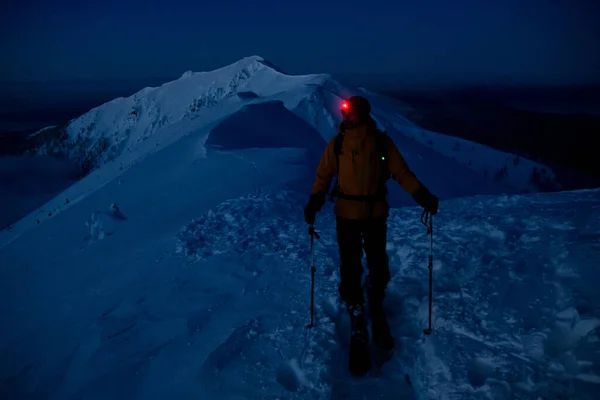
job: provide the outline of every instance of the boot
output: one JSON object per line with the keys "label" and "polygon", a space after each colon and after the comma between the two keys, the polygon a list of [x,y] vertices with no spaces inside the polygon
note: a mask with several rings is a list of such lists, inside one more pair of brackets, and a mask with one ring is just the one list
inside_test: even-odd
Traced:
{"label": "boot", "polygon": [[391,335],[389,325],[383,307],[383,303],[384,293],[369,293],[369,307],[373,338],[374,345],[383,350],[393,350],[395,346],[394,340]]}
{"label": "boot", "polygon": [[351,328],[351,335],[352,339],[356,339],[363,342],[368,343],[368,333],[363,305],[353,305],[348,307],[348,311],[350,316]]}
{"label": "boot", "polygon": [[371,369],[371,362],[368,351],[368,332],[365,319],[364,309],[363,305],[353,305],[348,307],[351,325],[351,337],[349,361],[349,368],[351,373],[358,376],[366,374]]}

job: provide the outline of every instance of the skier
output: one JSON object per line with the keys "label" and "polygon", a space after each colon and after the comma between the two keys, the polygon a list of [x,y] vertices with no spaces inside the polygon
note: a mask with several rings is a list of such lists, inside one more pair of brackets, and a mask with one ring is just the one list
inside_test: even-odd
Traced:
{"label": "skier", "polygon": [[365,301],[362,284],[363,269],[362,265],[363,249],[366,254],[368,273],[366,282],[369,310],[374,344],[380,349],[393,351],[394,343],[383,307],[385,291],[390,278],[389,261],[386,251],[387,219],[389,212],[386,183],[390,176],[420,205],[433,215],[437,213],[439,201],[415,176],[389,136],[377,129],[376,122],[370,117],[371,107],[366,98],[355,96],[343,102],[341,108],[343,118],[338,135],[329,142],[319,164],[309,201],[304,210],[305,220],[310,225],[314,224],[316,214],[324,204],[333,178],[337,173],[337,180],[331,194],[331,200],[335,199],[336,230],[341,264],[340,269],[341,281],[338,289],[342,300],[346,304],[351,320],[351,341],[349,366],[352,373],[358,375],[366,374],[371,366],[367,351],[368,337],[365,314]]}

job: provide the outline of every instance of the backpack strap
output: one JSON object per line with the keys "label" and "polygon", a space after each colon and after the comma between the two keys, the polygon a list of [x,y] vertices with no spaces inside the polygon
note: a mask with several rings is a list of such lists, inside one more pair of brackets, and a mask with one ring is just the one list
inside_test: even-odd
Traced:
{"label": "backpack strap", "polygon": [[336,171],[339,171],[339,155],[341,155],[344,138],[344,134],[340,133],[335,137],[334,148],[334,153],[336,157],[336,163],[337,163],[336,167]]}
{"label": "backpack strap", "polygon": [[334,145],[334,152],[336,160],[336,169],[335,182],[332,190],[330,194],[330,201],[334,203],[334,198],[340,193],[339,188],[338,182],[339,166],[339,157],[341,153],[344,139],[344,134],[340,132],[335,138]]}

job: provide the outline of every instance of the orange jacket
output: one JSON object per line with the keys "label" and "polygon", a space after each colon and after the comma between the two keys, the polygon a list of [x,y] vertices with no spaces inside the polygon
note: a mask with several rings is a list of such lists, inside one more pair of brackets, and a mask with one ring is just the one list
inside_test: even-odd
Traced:
{"label": "orange jacket", "polygon": [[[333,177],[338,172],[338,183],[340,191],[347,195],[375,195],[380,187],[381,162],[376,154],[376,141],[374,136],[377,130],[375,121],[371,120],[368,123],[351,129],[340,127],[339,132],[344,135],[341,154],[339,154],[339,173],[337,170],[337,162],[334,148],[335,144],[335,137],[328,143],[317,170],[315,182],[311,193],[325,196],[329,191]],[[387,216],[389,211],[389,205],[385,199],[375,201],[371,208],[370,202],[336,198],[334,212],[338,217],[357,220]],[[387,137],[387,159],[388,171],[394,180],[398,182],[402,188],[412,195],[422,186],[398,150],[391,138]]]}

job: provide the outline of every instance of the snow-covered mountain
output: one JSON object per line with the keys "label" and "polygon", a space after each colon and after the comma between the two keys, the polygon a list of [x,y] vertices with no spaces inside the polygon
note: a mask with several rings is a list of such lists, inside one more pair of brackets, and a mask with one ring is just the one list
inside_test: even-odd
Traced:
{"label": "snow-covered mountain", "polygon": [[[38,152],[46,154],[62,154],[90,169],[104,165],[124,153],[133,152],[144,142],[151,138],[172,141],[173,127],[199,119],[206,125],[207,120],[216,120],[246,104],[280,97],[289,92],[297,92],[307,85],[324,85],[330,77],[325,75],[293,76],[284,75],[262,58],[254,56],[246,58],[226,67],[214,71],[197,73],[189,71],[183,74],[181,78],[156,88],[146,88],[127,98],[119,98],[96,108],[62,126],[44,130],[38,134],[54,138],[38,148]],[[298,102],[307,95],[303,93],[290,93],[288,107],[295,107],[294,101]],[[184,129],[179,131],[179,136],[186,133]]]}
{"label": "snow-covered mountain", "polygon": [[[411,123],[400,114],[394,101],[366,90],[345,87],[328,75],[289,76],[261,57],[253,56],[214,71],[197,73],[187,72],[179,79],[156,88],[146,88],[127,98],[119,98],[100,106],[62,126],[46,128],[33,135],[38,154],[47,154],[69,158],[91,173],[84,182],[73,185],[55,199],[38,207],[18,225],[8,227],[14,232],[43,222],[119,176],[144,159],[168,148],[187,136],[193,138],[194,157],[205,157],[207,152],[258,147],[278,149],[293,148],[304,151],[301,163],[305,170],[298,179],[304,189],[309,186],[324,146],[337,132],[337,126],[341,120],[339,108],[342,99],[354,94],[363,94],[373,103],[373,115],[380,127],[392,137],[412,168],[427,186],[442,199],[485,194],[520,193],[554,187],[554,175],[549,169],[537,163],[481,145],[427,131]],[[412,204],[412,199],[395,184],[390,184],[389,200],[393,207]]]}
{"label": "snow-covered mountain", "polygon": [[[369,93],[377,121],[390,133],[416,173],[442,200],[434,225],[434,334],[424,338],[428,287],[427,257],[429,248],[426,232],[419,220],[421,210],[394,183],[389,183],[392,206],[387,245],[393,276],[385,302],[399,350],[386,367],[361,380],[350,379],[346,368],[348,321],[336,301],[339,261],[331,203],[319,214],[316,225],[322,236],[316,244],[316,329],[306,330],[310,297],[310,249],[302,211],[324,143],[335,134],[340,98],[353,93],[325,75],[289,77],[255,56],[216,72],[184,75],[181,79],[102,106],[64,126],[62,139],[45,148],[94,165],[90,174],[0,234],[0,399],[304,399],[531,399],[546,398],[593,399],[600,381],[598,290],[600,191],[587,191],[519,196],[497,194],[520,190],[531,165],[525,159],[502,180],[486,179],[481,171],[449,156],[447,147],[424,145],[385,99]],[[497,165],[507,156],[481,146],[481,165]],[[139,105],[139,122],[128,122],[134,102]],[[209,102],[205,93],[217,93],[219,87],[226,91]],[[77,143],[80,128],[92,125]],[[130,131],[113,128],[113,124],[130,127]]]}
{"label": "snow-covered mountain", "polygon": [[[96,108],[64,125],[40,131],[35,136],[40,136],[37,152],[42,154],[63,155],[76,162],[88,171],[113,161],[122,154],[134,153],[142,147],[146,149],[138,155],[147,154],[149,140],[154,143],[153,151],[164,146],[192,129],[209,124],[224,118],[247,105],[276,101],[282,101],[286,108],[313,126],[326,141],[336,134],[336,126],[340,122],[339,107],[341,99],[358,92],[351,88],[344,87],[328,75],[289,76],[261,57],[255,56],[243,59],[231,65],[214,71],[197,73],[187,72],[179,79],[156,88],[146,88],[127,98],[119,98]],[[551,170],[542,165],[474,143],[421,129],[404,118],[390,100],[363,90],[362,94],[374,101],[374,115],[382,128],[401,140],[414,141],[450,159],[456,163],[474,170],[481,177],[492,182],[506,183],[514,190],[535,190],[537,186],[552,187],[554,176]],[[419,153],[428,153],[420,149],[414,149]]]}

